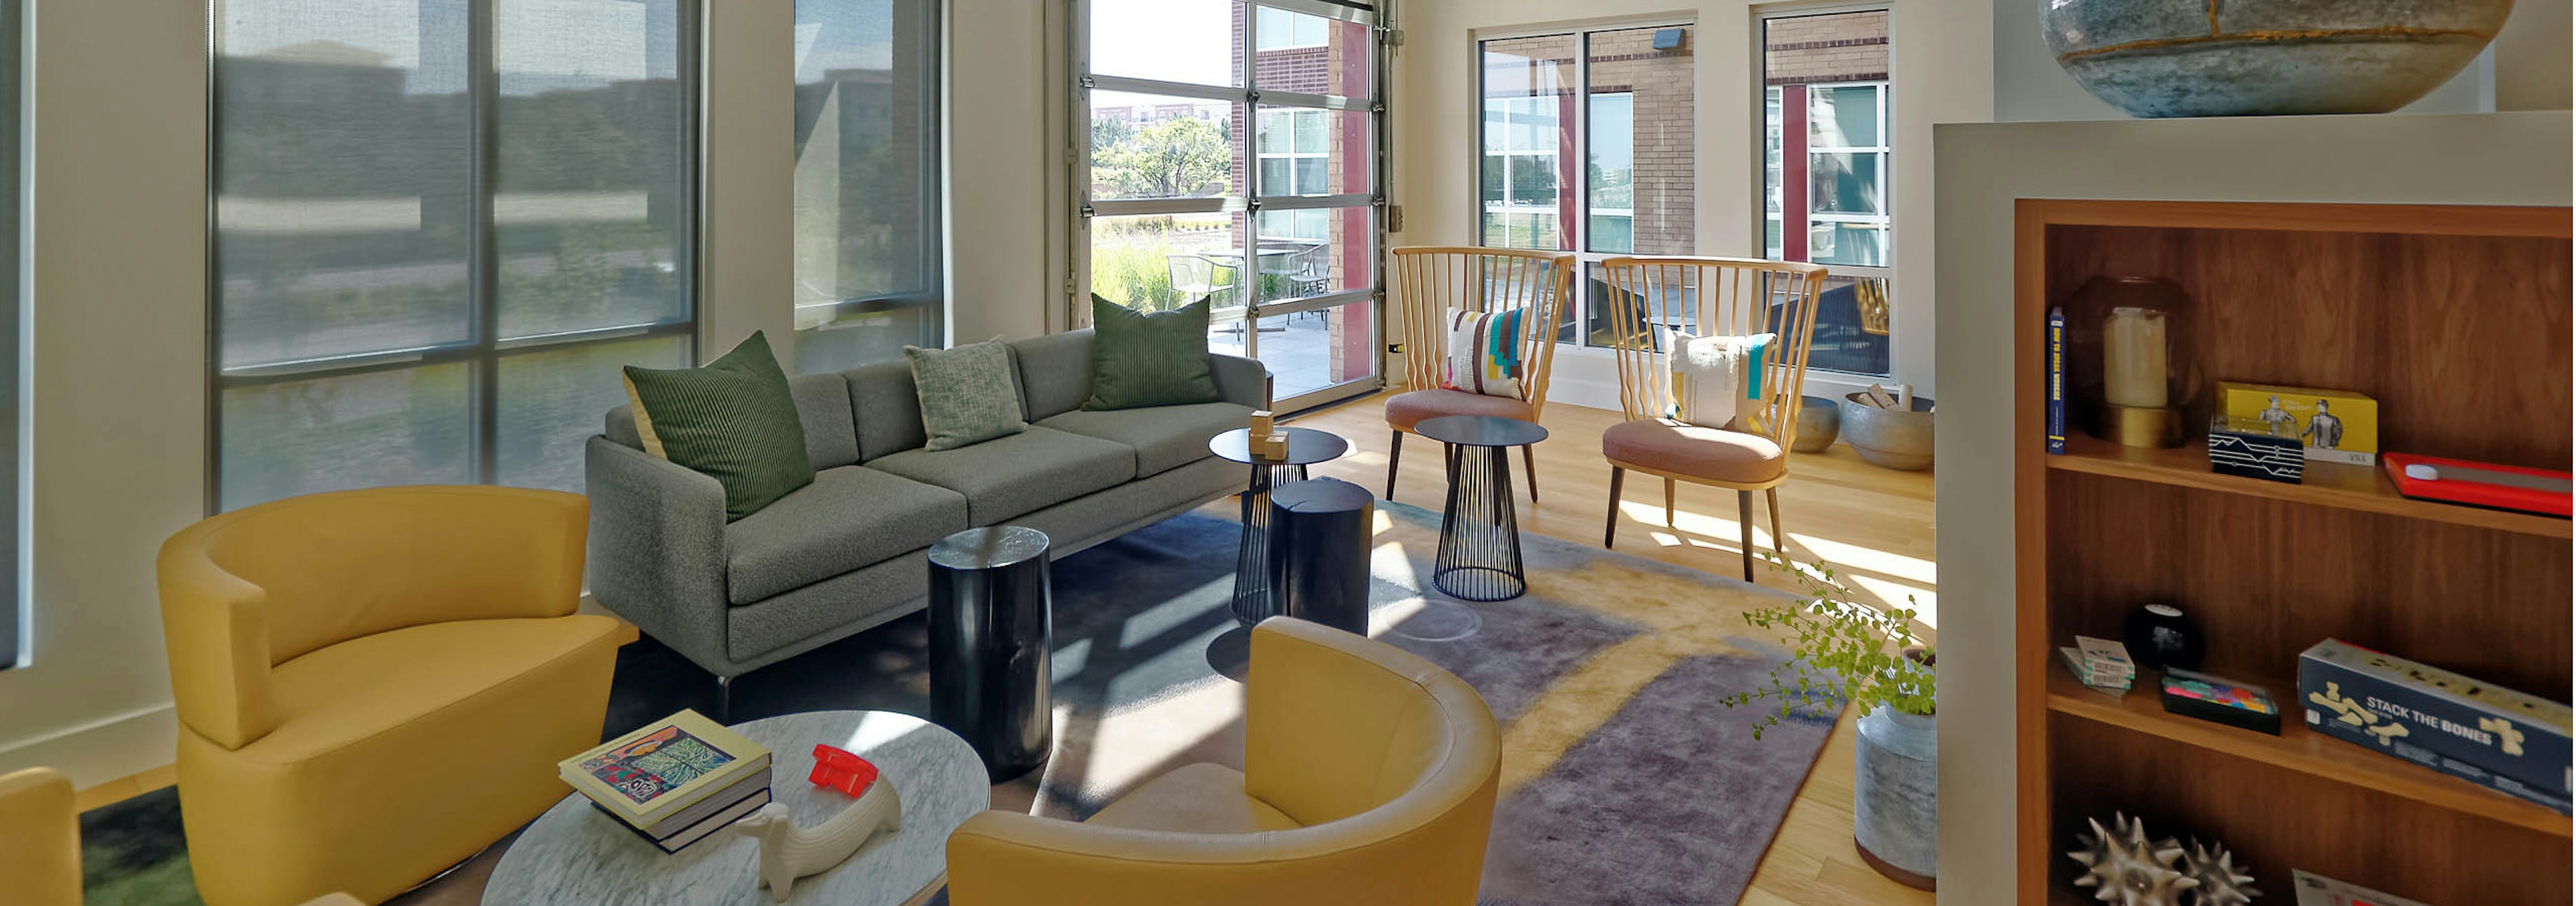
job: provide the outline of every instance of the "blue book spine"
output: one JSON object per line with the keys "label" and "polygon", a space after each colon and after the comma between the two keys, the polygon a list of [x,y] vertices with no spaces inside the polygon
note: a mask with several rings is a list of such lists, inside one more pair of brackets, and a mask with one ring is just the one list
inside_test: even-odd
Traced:
{"label": "blue book spine", "polygon": [[2066,450],[2065,339],[2065,314],[2062,307],[2053,306],[2049,309],[2047,321],[2047,453],[2061,456]]}

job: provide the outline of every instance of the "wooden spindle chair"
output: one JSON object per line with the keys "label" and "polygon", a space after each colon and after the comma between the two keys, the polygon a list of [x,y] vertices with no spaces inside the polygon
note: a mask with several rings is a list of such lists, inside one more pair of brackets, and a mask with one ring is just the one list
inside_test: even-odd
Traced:
{"label": "wooden spindle chair", "polygon": [[[1542,411],[1555,345],[1553,339],[1577,264],[1572,253],[1491,248],[1425,246],[1390,249],[1394,265],[1392,284],[1400,322],[1408,391],[1389,398],[1385,408],[1392,435],[1385,499],[1394,500],[1403,437],[1422,421],[1446,415],[1492,415],[1537,422]],[[1524,307],[1520,384],[1522,400],[1442,388],[1448,331],[1445,313],[1449,307],[1488,313]],[[1539,497],[1532,447],[1522,446],[1531,501]]]}
{"label": "wooden spindle chair", "polygon": [[[1753,580],[1752,492],[1763,491],[1768,501],[1775,549],[1785,553],[1776,489],[1789,476],[1787,451],[1794,442],[1818,299],[1824,288],[1826,268],[1806,263],[1701,257],[1612,257],[1603,263],[1625,421],[1603,432],[1602,453],[1612,466],[1605,548],[1614,545],[1624,476],[1632,470],[1663,478],[1667,526],[1672,525],[1676,481],[1737,490],[1744,578]],[[1655,329],[1660,326],[1699,336],[1747,336],[1767,332],[1779,334],[1762,364],[1766,394],[1752,425],[1731,422],[1725,430],[1686,423],[1671,416],[1675,400],[1669,346]]]}

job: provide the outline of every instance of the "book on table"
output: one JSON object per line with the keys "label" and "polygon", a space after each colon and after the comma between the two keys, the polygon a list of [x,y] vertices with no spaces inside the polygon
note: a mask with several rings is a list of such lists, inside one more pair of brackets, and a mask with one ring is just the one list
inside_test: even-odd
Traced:
{"label": "book on table", "polygon": [[676,850],[754,809],[769,796],[771,752],[693,711],[684,710],[559,763],[559,776],[601,810],[668,850]]}

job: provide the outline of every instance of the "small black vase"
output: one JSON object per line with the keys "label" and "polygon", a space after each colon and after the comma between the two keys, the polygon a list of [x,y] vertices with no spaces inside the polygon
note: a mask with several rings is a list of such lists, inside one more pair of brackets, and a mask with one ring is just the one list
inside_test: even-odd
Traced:
{"label": "small black vase", "polygon": [[2123,640],[2135,665],[2144,669],[2162,670],[2169,667],[2191,670],[2198,669],[2205,651],[2205,641],[2196,624],[2178,608],[2162,604],[2151,604],[2132,612],[2126,619]]}

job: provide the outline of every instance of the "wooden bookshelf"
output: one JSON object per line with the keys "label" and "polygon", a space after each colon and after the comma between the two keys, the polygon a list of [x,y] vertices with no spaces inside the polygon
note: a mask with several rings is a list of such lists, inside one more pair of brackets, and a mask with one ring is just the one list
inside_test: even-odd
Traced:
{"label": "wooden bookshelf", "polygon": [[[2379,400],[2381,449],[2565,470],[2571,463],[2570,218],[2568,209],[2021,200],[2015,212],[2015,580],[2020,902],[2026,906],[2087,902],[2064,855],[2087,819],[2119,810],[2144,817],[2155,834],[2225,841],[2273,896],[2287,897],[2293,867],[2433,903],[2567,903],[2571,897],[2568,816],[2307,729],[2294,691],[2297,652],[2331,636],[2554,698],[2569,686],[2576,568],[2570,520],[2407,499],[2375,468],[2309,462],[2302,484],[2270,482],[2211,473],[2199,438],[2178,449],[2128,449],[2071,431],[2065,455],[2045,453],[2045,312],[2095,275],[2159,276],[2180,286],[2192,302],[2178,335],[2208,378],[2350,390]],[[2174,603],[2196,618],[2209,642],[2203,670],[2267,686],[2284,709],[2280,737],[2165,713],[2146,676],[2124,697],[2087,689],[2064,671],[2055,652],[2078,634],[2117,638],[2124,616],[2147,603]]]}

